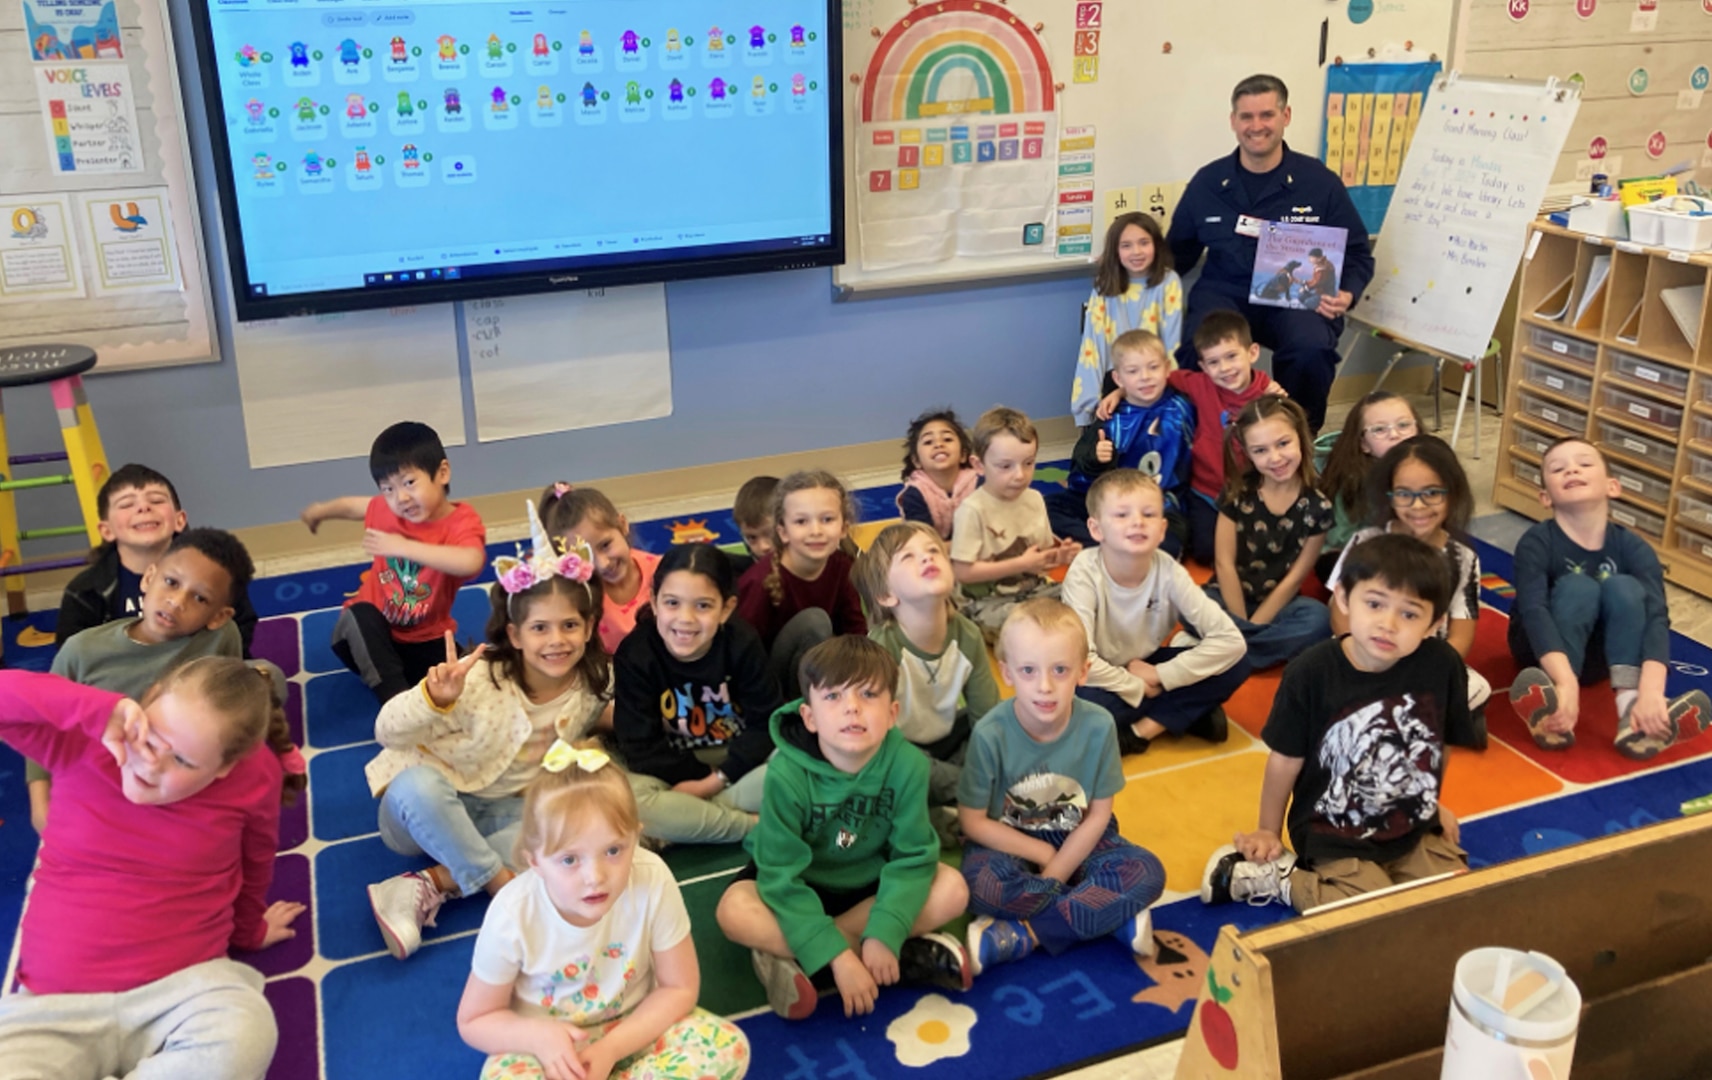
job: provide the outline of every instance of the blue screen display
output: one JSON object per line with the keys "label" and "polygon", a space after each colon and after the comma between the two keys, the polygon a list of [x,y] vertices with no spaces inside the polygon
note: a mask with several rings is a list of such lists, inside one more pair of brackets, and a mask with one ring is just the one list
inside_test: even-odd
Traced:
{"label": "blue screen display", "polygon": [[401,290],[456,296],[590,284],[764,269],[756,257],[794,266],[839,261],[843,238],[834,221],[838,151],[837,29],[828,0],[570,0],[485,3],[468,0],[212,0],[196,14],[218,164],[240,317],[399,303]]}

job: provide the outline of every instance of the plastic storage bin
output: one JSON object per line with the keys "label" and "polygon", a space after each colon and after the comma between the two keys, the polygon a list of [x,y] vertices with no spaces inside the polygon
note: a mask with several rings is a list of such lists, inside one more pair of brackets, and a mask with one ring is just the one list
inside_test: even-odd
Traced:
{"label": "plastic storage bin", "polygon": [[1524,359],[1524,382],[1586,404],[1591,398],[1592,380],[1583,376],[1572,374],[1559,368],[1531,359]]}
{"label": "plastic storage bin", "polygon": [[1512,473],[1517,480],[1537,488],[1543,487],[1543,479],[1540,467],[1521,460],[1512,459]]}
{"label": "plastic storage bin", "polygon": [[1610,475],[1618,480],[1622,491],[1653,503],[1663,505],[1668,501],[1670,484],[1668,480],[1658,478],[1653,475],[1623,464],[1612,462],[1609,467]]}
{"label": "plastic storage bin", "polygon": [[1662,541],[1665,524],[1664,517],[1620,500],[1613,500],[1610,504],[1609,517],[1613,520],[1652,539]]}
{"label": "plastic storage bin", "polygon": [[1517,424],[1514,429],[1514,446],[1537,456],[1542,456],[1552,443],[1553,437]]}
{"label": "plastic storage bin", "polygon": [[1519,395],[1523,412],[1539,420],[1562,429],[1567,433],[1580,434],[1585,430],[1586,414],[1578,410],[1572,409],[1522,391]]}
{"label": "plastic storage bin", "polygon": [[1687,458],[1690,473],[1697,480],[1704,482],[1712,483],[1712,456],[1696,450],[1691,447],[1688,451]]}
{"label": "plastic storage bin", "polygon": [[1562,357],[1589,366],[1595,362],[1597,349],[1596,345],[1549,330],[1544,327],[1530,327],[1530,345],[1539,352]]}
{"label": "plastic storage bin", "polygon": [[1688,524],[1712,533],[1712,501],[1685,492],[1678,495],[1677,525]]}
{"label": "plastic storage bin", "polygon": [[1683,409],[1607,385],[1602,389],[1601,406],[1620,412],[1633,419],[1674,435],[1679,432],[1683,416]]}
{"label": "plastic storage bin", "polygon": [[1683,527],[1679,518],[1676,539],[1676,547],[1680,550],[1700,559],[1712,562],[1712,539],[1698,531]]}
{"label": "plastic storage bin", "polygon": [[1612,350],[1610,354],[1614,372],[1620,376],[1638,383],[1645,383],[1680,395],[1686,391],[1690,373],[1686,370]]}
{"label": "plastic storage bin", "polygon": [[1597,435],[1600,446],[1663,468],[1672,468],[1676,455],[1675,445],[1600,420],[1597,424]]}

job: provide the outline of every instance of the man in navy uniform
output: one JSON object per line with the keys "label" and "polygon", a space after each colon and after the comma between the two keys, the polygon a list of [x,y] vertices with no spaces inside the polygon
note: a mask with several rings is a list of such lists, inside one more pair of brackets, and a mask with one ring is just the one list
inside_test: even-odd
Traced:
{"label": "man in navy uniform", "polygon": [[[1337,346],[1348,310],[1367,285],[1375,269],[1366,228],[1339,177],[1314,158],[1291,150],[1283,139],[1291,118],[1287,87],[1275,76],[1260,74],[1243,79],[1232,92],[1231,127],[1239,142],[1236,151],[1203,167],[1193,176],[1174,212],[1167,239],[1178,272],[1185,274],[1207,253],[1200,277],[1190,292],[1178,360],[1185,369],[1199,369],[1193,334],[1208,311],[1234,309],[1248,318],[1255,340],[1273,350],[1273,377],[1304,407],[1315,432],[1323,425],[1327,399],[1339,359]],[[1348,229],[1342,280],[1336,293],[1320,297],[1317,309],[1301,310],[1248,303],[1259,232],[1268,220]]]}

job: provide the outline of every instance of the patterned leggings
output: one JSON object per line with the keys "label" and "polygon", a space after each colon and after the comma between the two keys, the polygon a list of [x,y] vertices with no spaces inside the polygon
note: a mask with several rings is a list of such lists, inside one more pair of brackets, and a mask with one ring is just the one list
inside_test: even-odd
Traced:
{"label": "patterned leggings", "polygon": [[[737,1026],[699,1007],[656,1039],[651,1046],[618,1063],[611,1074],[611,1080],[742,1080],[750,1064],[748,1039]],[[489,1056],[479,1080],[541,1080],[544,1074],[534,1055],[508,1052]],[[598,1040],[620,1023],[615,1020],[590,1033],[590,1038]]]}
{"label": "patterned leggings", "polygon": [[[1054,956],[1079,942],[1111,934],[1159,898],[1165,886],[1165,870],[1156,855],[1120,837],[1115,819],[1068,883],[1040,877],[1025,860],[965,840],[962,869],[970,890],[970,909],[974,914],[1028,920],[1040,945]],[[1068,836],[1068,832],[1037,832],[1032,834],[1059,849]]]}

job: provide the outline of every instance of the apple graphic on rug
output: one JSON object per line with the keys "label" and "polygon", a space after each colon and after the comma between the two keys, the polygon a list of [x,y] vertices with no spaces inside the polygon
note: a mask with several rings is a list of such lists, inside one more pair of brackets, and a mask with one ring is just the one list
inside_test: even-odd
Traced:
{"label": "apple graphic on rug", "polygon": [[1233,991],[1220,986],[1213,972],[1209,969],[1207,975],[1208,982],[1211,992],[1211,999],[1204,1002],[1199,1014],[1202,1039],[1215,1061],[1226,1070],[1234,1070],[1238,1062],[1238,1045],[1234,1023],[1228,1011],[1224,1006],[1233,996]]}

